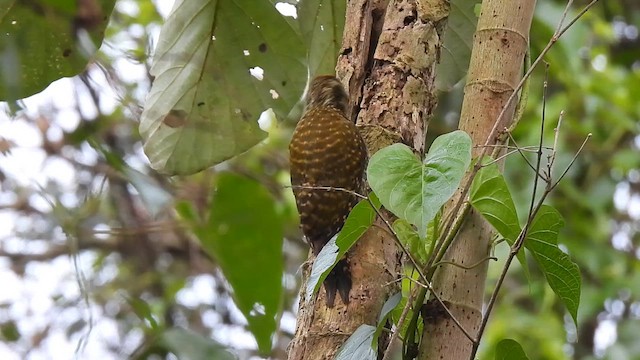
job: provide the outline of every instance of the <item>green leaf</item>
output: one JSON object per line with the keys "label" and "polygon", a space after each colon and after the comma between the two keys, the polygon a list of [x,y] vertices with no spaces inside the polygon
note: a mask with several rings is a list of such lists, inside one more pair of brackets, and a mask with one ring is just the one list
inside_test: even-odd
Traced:
{"label": "green leaf", "polygon": [[344,344],[336,356],[335,360],[373,360],[377,359],[377,351],[372,347],[374,336],[376,331],[376,327],[364,324],[359,327],[355,331]]}
{"label": "green leaf", "polygon": [[468,70],[473,42],[473,35],[476,31],[477,19],[474,9],[479,0],[451,0],[451,9],[447,23],[440,61],[437,66],[436,86],[439,90],[448,91],[465,76]]}
{"label": "green leaf", "polygon": [[193,203],[189,201],[185,200],[177,200],[174,205],[174,209],[177,213],[181,219],[185,220],[187,223],[193,227],[198,225],[199,222],[201,222],[200,216],[195,208]]}
{"label": "green leaf", "polygon": [[148,303],[142,299],[126,296],[125,299],[132,308],[137,316],[141,319],[147,321],[151,329],[158,330],[158,324],[154,316]]}
{"label": "green leaf", "polygon": [[424,161],[420,162],[409,147],[403,144],[394,144],[378,151],[370,160],[367,171],[368,181],[371,187],[379,197],[383,205],[397,216],[416,226],[421,237],[425,237],[427,224],[433,219],[441,207],[453,194],[457,188],[471,160],[471,140],[465,132],[458,130],[447,134],[442,135],[435,139]]}
{"label": "green leaf", "polygon": [[[307,283],[305,295],[307,301],[310,301],[312,296],[317,292],[326,277],[336,264],[365,232],[373,223],[376,216],[376,212],[368,200],[361,200],[352,210],[348,216],[341,231],[324,246],[313,263],[311,274]],[[378,207],[377,200],[374,193],[369,195],[373,203]]]}
{"label": "green leaf", "polygon": [[[545,275],[550,286],[565,305],[575,321],[577,321],[577,313],[580,297],[580,288],[581,282],[579,268],[568,256],[558,248],[557,243],[558,232],[563,225],[563,221],[559,213],[550,206],[543,205],[531,224],[524,246],[531,252]],[[507,241],[512,246],[521,231],[514,203],[505,181],[497,166],[493,164],[483,167],[477,174],[470,191],[470,201],[473,207],[481,213]],[[527,274],[526,258],[524,252],[519,252],[517,256]]]}
{"label": "green leaf", "polygon": [[160,341],[165,348],[174,354],[181,360],[207,360],[211,359],[222,360],[234,360],[236,359],[224,346],[209,338],[203,336],[190,330],[179,328],[175,328],[165,331],[161,336]]}
{"label": "green leaf", "polygon": [[283,268],[282,247],[283,237],[281,219],[276,212],[274,200],[266,189],[258,182],[230,173],[220,173],[217,178],[217,188],[212,200],[209,220],[194,229],[206,252],[216,259],[226,278],[233,289],[236,304],[247,319],[249,330],[254,334],[261,352],[268,353],[271,347],[271,339],[276,327],[276,318],[281,305]]}
{"label": "green leaf", "polygon": [[[109,18],[114,6],[115,0],[108,0],[85,2],[79,2],[75,0],[59,0],[57,1],[3,1],[0,7],[0,49],[0,99],[11,101],[26,97],[41,91],[52,82],[63,77],[73,76],[85,70],[87,64],[101,44]],[[84,20],[87,26],[81,28],[75,25]],[[82,12],[84,17],[78,18]]]}
{"label": "green leaf", "polygon": [[[486,219],[498,232],[502,236],[512,244],[517,238],[521,231],[517,214],[514,202],[505,180],[496,163],[492,163],[481,168],[474,179],[470,191],[470,202],[473,207],[483,215]],[[486,163],[493,160],[487,157],[483,163]]]}
{"label": "green leaf", "polygon": [[495,360],[529,360],[525,353],[521,346],[517,341],[510,339],[503,339],[496,345],[496,351]]}
{"label": "green leaf", "polygon": [[[178,0],[162,29],[150,72],[155,78],[141,118],[140,132],[144,142],[144,149],[154,169],[167,174],[191,174],[244,152],[264,139],[266,135],[259,127],[257,121],[262,112],[271,107],[278,116],[285,116],[298,100],[306,82],[306,68],[304,64],[304,46],[297,32],[269,1],[223,1],[194,1]],[[259,69],[263,71],[262,75],[252,76],[249,71]]]}
{"label": "green leaf", "polygon": [[426,252],[426,258],[432,255],[431,254],[435,245],[435,242],[439,239],[440,233],[440,228],[442,215],[442,211],[439,211],[434,218],[428,224],[426,231],[426,236],[424,240],[425,244],[423,246]]}
{"label": "green leaf", "polygon": [[427,259],[426,247],[429,245],[423,240],[422,240],[412,225],[403,219],[397,219],[392,226],[399,239],[402,243],[416,260],[424,264]]}
{"label": "green leaf", "polygon": [[[520,234],[521,230],[515,205],[511,193],[508,188],[507,184],[496,163],[484,166],[479,170],[474,179],[470,191],[470,203],[496,230],[505,239],[509,245],[513,245]],[[524,251],[520,251],[517,256],[528,280],[530,276]],[[489,157],[485,157],[482,163],[489,163],[493,160]]]}
{"label": "green leaf", "polygon": [[322,0],[302,0],[297,4],[298,12],[298,20],[303,38],[307,45],[308,51],[307,57],[308,61],[309,73],[312,78],[317,75],[334,73],[338,54],[341,48],[346,9],[346,1]]}
{"label": "green leaf", "polygon": [[0,324],[0,338],[4,342],[14,342],[19,340],[21,336],[20,331],[15,321],[11,320]]}
{"label": "green leaf", "polygon": [[544,274],[550,286],[563,303],[577,325],[577,313],[580,301],[581,278],[579,267],[572,261],[568,255],[558,248],[557,241],[559,230],[564,226],[564,222],[560,214],[552,207],[547,205],[543,205],[533,220],[530,227],[525,243],[526,248],[531,251],[534,257]]}

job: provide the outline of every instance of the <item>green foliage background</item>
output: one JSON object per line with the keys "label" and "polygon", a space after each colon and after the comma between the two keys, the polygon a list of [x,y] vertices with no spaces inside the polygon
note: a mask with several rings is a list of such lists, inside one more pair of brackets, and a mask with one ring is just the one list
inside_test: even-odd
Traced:
{"label": "green foliage background", "polygon": [[[151,50],[163,21],[153,2],[118,0],[106,28],[104,42],[93,58],[74,59],[74,71],[57,74],[54,78],[82,73],[67,81],[66,93],[45,92],[38,97],[19,101],[26,93],[7,97],[0,123],[3,130],[25,125],[38,143],[34,146],[25,138],[15,138],[10,131],[0,132],[0,212],[12,220],[8,235],[1,239],[2,271],[26,283],[34,274],[35,267],[57,262],[79,264],[66,282],[59,283],[46,300],[52,310],[39,318],[40,328],[26,326],[34,319],[15,309],[26,300],[18,296],[3,301],[0,316],[0,336],[7,350],[20,358],[49,350],[47,341],[60,335],[89,355],[95,343],[110,343],[94,328],[115,323],[115,341],[123,346],[100,346],[98,354],[120,357],[145,358],[170,352],[189,357],[208,352],[247,358],[258,355],[257,344],[264,350],[270,331],[254,343],[247,330],[254,326],[242,316],[265,312],[280,326],[273,336],[272,358],[285,359],[284,350],[291,336],[299,278],[296,274],[308,250],[296,225],[297,215],[288,184],[286,147],[307,75],[306,67],[327,73],[339,50],[341,1],[304,1],[298,5],[299,18],[278,17],[296,39],[285,38],[297,65],[286,68],[291,86],[276,89],[282,101],[271,103],[270,85],[251,92],[238,89],[232,101],[264,110],[271,104],[278,118],[264,114],[263,125],[270,137],[244,154],[195,175],[167,179],[148,168],[137,127],[150,85]],[[556,44],[545,60],[549,63],[545,140],[551,145],[556,118],[564,111],[558,156],[559,168],[569,163],[588,132],[594,134],[576,163],[549,200],[566,221],[559,235],[559,244],[579,266],[583,279],[577,328],[536,267],[527,265],[532,282],[518,263],[511,270],[486,334],[480,358],[495,358],[496,345],[504,338],[517,339],[530,359],[632,359],[640,357],[636,334],[640,333],[640,274],[639,249],[640,148],[640,37],[640,6],[633,0],[601,1]],[[224,199],[238,199],[238,205],[260,198],[259,211],[237,209],[249,222],[264,226],[265,241],[250,243],[255,234],[234,234],[246,244],[223,243],[245,259],[256,259],[255,268],[245,268],[216,257],[216,234],[226,233],[220,225],[233,220]],[[528,107],[514,135],[520,146],[537,145],[542,114],[542,84],[545,74],[541,67],[532,78]],[[56,171],[43,170],[46,180],[24,182],[9,162],[27,148],[49,163],[69,169],[72,185],[56,179]],[[508,157],[504,174],[519,214],[526,214],[533,176],[518,154]],[[265,266],[284,270],[283,286],[266,287],[264,308],[235,303],[232,287],[263,274],[273,283],[274,276]],[[564,4],[559,1],[539,0],[531,34],[532,56],[540,52],[555,28]],[[218,53],[218,71],[225,73],[227,90],[239,83],[248,86],[259,83],[248,71],[260,61],[252,51],[243,71],[226,72],[227,66],[236,66],[245,56],[240,47]],[[458,84],[441,96],[437,119],[430,127],[430,138],[454,130],[462,97],[462,85]],[[203,282],[210,285],[211,298],[193,303],[183,299]],[[0,60],[17,46],[27,45],[46,50],[46,37],[17,45],[0,42]],[[489,293],[508,250],[504,244],[494,249],[500,261],[490,266]],[[56,24],[70,29],[72,17],[58,8]],[[454,82],[457,65],[440,69],[446,82]],[[600,341],[605,327],[616,330],[610,343]],[[239,271],[235,280],[222,274],[227,265]],[[0,14],[12,14],[12,1],[0,6]],[[267,256],[267,266],[257,260],[266,248],[275,256]],[[196,146],[186,150],[195,157],[208,155]],[[70,107],[62,106],[56,97],[74,98]],[[2,30],[11,25],[12,18],[5,16],[0,23]],[[0,74],[0,82],[6,85],[11,78],[6,71]],[[210,234],[211,244],[201,244],[191,233],[199,234],[200,242]],[[82,291],[64,291],[71,286],[77,290],[76,278],[81,280]],[[89,304],[95,310],[90,317],[84,310]],[[237,0],[229,3],[250,7],[247,2]],[[35,1],[46,9],[52,1]],[[265,80],[273,74],[265,67]],[[259,115],[251,111],[251,122]],[[271,221],[261,222],[265,213]]]}

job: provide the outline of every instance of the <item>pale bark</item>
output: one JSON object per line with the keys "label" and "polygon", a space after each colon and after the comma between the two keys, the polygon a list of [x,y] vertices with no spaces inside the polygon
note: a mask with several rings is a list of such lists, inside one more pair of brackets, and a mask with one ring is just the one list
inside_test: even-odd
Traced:
{"label": "pale bark", "polygon": [[[370,156],[381,147],[400,141],[412,146],[419,152],[423,152],[425,135],[429,118],[436,104],[434,80],[436,63],[439,56],[442,34],[448,13],[447,1],[423,1],[353,0],[348,3],[342,49],[336,72],[347,88],[351,97],[351,118],[356,119],[367,144]],[[393,239],[378,218],[375,225],[370,229],[349,253],[353,281],[353,287],[348,307],[336,300],[336,308],[326,308],[323,289],[315,301],[300,304],[296,334],[289,347],[289,360],[333,359],[340,347],[361,323],[374,325],[386,299],[397,290],[397,283],[393,282],[399,275],[400,258]],[[309,262],[303,272],[303,289],[309,274]],[[436,7],[424,6],[427,3],[440,5]],[[385,342],[381,341],[380,345],[384,351]]]}
{"label": "pale bark", "polygon": [[[522,67],[528,46],[529,32],[536,0],[484,0],[474,40],[459,128],[469,133],[475,145],[484,145],[500,113],[522,77]],[[482,318],[482,308],[487,270],[487,261],[481,262],[488,257],[492,229],[476,212],[470,211],[458,235],[446,255],[445,260],[465,266],[482,263],[468,270],[450,265],[443,265],[437,271],[433,282],[437,292],[454,315],[471,335],[475,336]],[[473,345],[447,314],[431,318],[425,325],[418,359],[469,359]],[[516,103],[512,103],[507,110],[498,130],[508,127],[512,120]],[[449,204],[459,201],[460,191]],[[482,148],[474,148],[474,155],[478,155]],[[498,143],[494,135],[489,144]]]}

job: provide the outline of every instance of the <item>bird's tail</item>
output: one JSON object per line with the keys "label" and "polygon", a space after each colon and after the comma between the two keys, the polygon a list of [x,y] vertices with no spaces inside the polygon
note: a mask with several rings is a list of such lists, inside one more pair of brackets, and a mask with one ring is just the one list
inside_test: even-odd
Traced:
{"label": "bird's tail", "polygon": [[347,259],[341,259],[335,266],[327,276],[324,281],[324,285],[326,292],[326,303],[328,307],[332,308],[334,305],[336,294],[337,292],[345,305],[349,303],[349,295],[352,285],[351,275],[349,265]]}

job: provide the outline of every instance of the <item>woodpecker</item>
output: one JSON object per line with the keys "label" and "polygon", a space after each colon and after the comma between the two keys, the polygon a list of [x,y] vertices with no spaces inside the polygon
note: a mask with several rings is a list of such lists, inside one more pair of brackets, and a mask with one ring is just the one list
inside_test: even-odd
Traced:
{"label": "woodpecker", "polygon": [[[291,180],[293,191],[300,216],[301,229],[316,257],[328,241],[341,230],[350,211],[359,199],[352,192],[361,193],[364,189],[364,174],[368,158],[365,143],[354,123],[347,118],[348,95],[338,78],[324,74],[313,79],[309,86],[305,99],[306,106],[302,116],[296,127],[289,145]],[[338,263],[325,279],[326,301],[328,307],[333,307],[337,291],[344,304],[348,304],[352,281],[347,258]]]}

